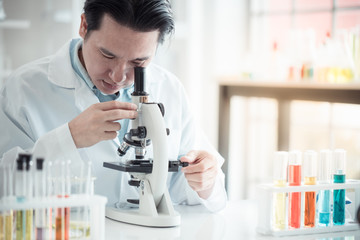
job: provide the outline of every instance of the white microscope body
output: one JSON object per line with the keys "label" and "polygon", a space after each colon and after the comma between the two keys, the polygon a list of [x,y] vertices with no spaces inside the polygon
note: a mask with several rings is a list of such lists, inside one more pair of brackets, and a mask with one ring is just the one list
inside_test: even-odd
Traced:
{"label": "white microscope body", "polygon": [[[106,216],[112,219],[138,225],[157,227],[171,227],[180,225],[180,215],[174,210],[166,184],[169,168],[167,141],[168,130],[166,128],[163,116],[163,108],[161,104],[147,102],[147,94],[143,91],[144,75],[144,68],[135,68],[135,89],[132,95],[132,102],[138,105],[138,118],[131,121],[131,131],[125,135],[123,144],[120,146],[118,151],[120,156],[124,155],[129,147],[135,147],[136,159],[128,164],[114,163],[104,163],[104,166],[118,170],[130,172],[139,190],[139,208],[124,209],[112,207],[107,207],[106,212]],[[143,159],[146,152],[146,147],[152,143],[153,149],[153,159],[149,161]],[[141,83],[137,82],[140,73],[142,79]],[[181,165],[180,161],[175,161],[177,166]],[[141,85],[140,90],[136,84]]]}

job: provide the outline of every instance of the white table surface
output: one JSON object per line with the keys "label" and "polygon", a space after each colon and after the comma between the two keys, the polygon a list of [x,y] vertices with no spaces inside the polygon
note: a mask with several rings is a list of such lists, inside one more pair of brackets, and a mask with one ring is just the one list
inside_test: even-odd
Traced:
{"label": "white table surface", "polygon": [[296,239],[307,240],[314,239],[360,240],[360,226],[358,231],[352,231],[336,233],[332,233],[317,235],[305,235],[299,236],[278,238],[261,235],[256,233],[257,217],[257,208],[255,202],[245,201],[230,201],[225,209],[218,213],[209,213],[203,206],[175,206],[175,208],[181,215],[181,225],[177,227],[167,228],[157,228],[138,226],[119,222],[106,218],[105,223],[105,240],[112,240],[118,239],[125,240],[163,240],[179,239],[190,240],[206,240],[215,240],[222,239],[226,240],[237,239],[243,239],[250,240],[254,239],[265,240],[276,239],[281,240]]}

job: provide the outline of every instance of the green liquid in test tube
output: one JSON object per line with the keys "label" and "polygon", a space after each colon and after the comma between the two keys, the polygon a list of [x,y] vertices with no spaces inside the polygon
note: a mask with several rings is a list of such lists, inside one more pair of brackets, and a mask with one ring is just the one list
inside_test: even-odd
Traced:
{"label": "green liquid in test tube", "polygon": [[[273,228],[276,229],[281,230],[285,229],[286,225],[286,192],[282,192],[280,193],[274,193],[273,200]],[[273,178],[274,182],[274,186],[279,187],[285,187],[287,182],[287,174],[288,156],[288,152],[280,151],[275,153]]]}

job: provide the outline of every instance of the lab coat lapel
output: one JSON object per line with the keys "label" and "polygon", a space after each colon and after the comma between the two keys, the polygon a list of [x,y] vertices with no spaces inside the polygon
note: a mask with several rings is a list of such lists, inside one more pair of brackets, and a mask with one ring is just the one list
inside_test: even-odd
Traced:
{"label": "lab coat lapel", "polygon": [[82,79],[77,75],[72,67],[70,59],[70,40],[55,54],[49,64],[49,81],[61,87],[65,88],[74,89],[75,103],[76,107],[82,112],[83,111],[93,104],[99,102],[97,98]]}

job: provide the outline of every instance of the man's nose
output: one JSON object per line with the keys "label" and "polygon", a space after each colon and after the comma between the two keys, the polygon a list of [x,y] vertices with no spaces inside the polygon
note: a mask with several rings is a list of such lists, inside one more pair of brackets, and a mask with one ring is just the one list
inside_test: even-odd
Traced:
{"label": "man's nose", "polygon": [[110,73],[110,77],[114,82],[118,83],[125,80],[126,78],[127,69],[126,64],[118,64],[118,65],[114,67]]}

